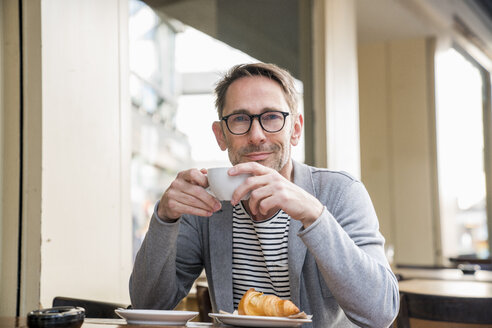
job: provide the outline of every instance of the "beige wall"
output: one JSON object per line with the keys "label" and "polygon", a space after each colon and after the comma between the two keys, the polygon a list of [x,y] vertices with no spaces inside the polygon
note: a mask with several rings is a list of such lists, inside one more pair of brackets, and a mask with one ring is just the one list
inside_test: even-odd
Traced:
{"label": "beige wall", "polygon": [[440,235],[438,225],[438,212],[435,143],[433,56],[434,43],[427,39],[412,39],[359,45],[359,71],[362,179],[371,195],[380,219],[381,229],[388,243],[395,246],[395,261],[400,264],[434,265],[440,261]]}
{"label": "beige wall", "polygon": [[[4,141],[3,134],[4,129],[3,124],[4,108],[3,101],[4,97],[3,86],[4,88],[3,79],[4,70],[3,57],[3,21],[4,21],[3,14],[3,0],[0,0],[0,16],[2,19],[0,25],[0,158],[4,160],[4,154],[3,150],[4,148],[3,139]],[[3,193],[3,160],[0,160],[0,236],[2,235],[2,231]],[[2,261],[2,246],[0,242],[0,264]]]}
{"label": "beige wall", "polygon": [[42,168],[41,164],[42,154],[42,132],[43,126],[42,113],[41,54],[42,41],[41,35],[40,1],[31,1],[22,4],[22,32],[23,44],[21,57],[23,65],[22,73],[23,99],[23,133],[22,188],[22,240],[21,247],[22,251],[21,264],[20,313],[24,314],[35,308],[39,307],[40,279],[39,274],[41,267],[41,251],[39,246],[41,241],[42,209],[41,195],[42,191]]}
{"label": "beige wall", "polygon": [[2,202],[0,216],[1,247],[0,276],[0,315],[15,315],[16,309],[17,279],[17,267],[19,195],[19,120],[19,96],[19,58],[18,5],[17,1],[3,0],[0,3],[1,12],[0,21],[1,29],[0,33],[1,45],[0,51],[2,59],[0,66],[2,82],[9,81],[1,84],[0,110],[2,119],[0,127],[1,137],[0,136],[2,154],[1,159],[1,186]]}
{"label": "beige wall", "polygon": [[[23,1],[23,92],[24,114],[23,153],[21,281],[19,314],[23,315],[32,309],[51,306],[53,297],[58,295],[123,302],[128,302],[128,280],[131,269],[131,257],[130,160],[131,156],[128,78],[127,37],[128,2],[124,0],[103,1],[93,0],[65,1],[61,0]],[[0,142],[2,178],[1,191],[2,197],[0,225],[1,240],[0,285],[0,315],[16,315],[19,211],[20,151],[19,141],[20,125],[20,86],[18,0],[1,0],[0,56],[3,60],[0,69]]]}
{"label": "beige wall", "polygon": [[[0,224],[0,236],[2,236],[2,242],[3,240],[3,196],[3,159],[5,158],[3,148],[4,150],[4,136],[3,138],[4,128],[3,124],[4,120],[3,118],[4,114],[4,106],[3,102],[4,96],[3,87],[4,89],[3,78],[4,70],[3,51],[4,47],[3,42],[3,24],[4,20],[3,15],[4,10],[3,7],[3,0],[0,0],[0,17],[2,18],[0,24],[0,160]],[[0,263],[2,263],[3,253],[3,246],[1,241],[0,243]],[[0,282],[1,280],[3,270],[0,270]],[[0,291],[4,291],[3,290],[0,286]]]}
{"label": "beige wall", "polygon": [[50,305],[54,296],[59,295],[125,302],[129,302],[128,291],[128,280],[131,267],[131,222],[129,182],[130,145],[129,104],[127,85],[127,0],[104,1],[94,0],[67,1],[61,0],[44,0],[42,4],[42,119],[43,123],[42,140],[43,156],[42,163],[42,233],[41,302],[44,307]]}

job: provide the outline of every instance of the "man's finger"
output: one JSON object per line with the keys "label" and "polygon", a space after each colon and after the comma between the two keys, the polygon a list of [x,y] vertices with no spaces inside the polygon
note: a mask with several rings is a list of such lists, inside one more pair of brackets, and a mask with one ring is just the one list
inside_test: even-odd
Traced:
{"label": "man's finger", "polygon": [[201,188],[203,187],[191,185],[190,187],[183,190],[183,194],[189,195],[189,196],[198,201],[199,201],[212,210],[215,211],[219,209],[221,205],[219,201],[205,190],[206,189]]}
{"label": "man's finger", "polygon": [[193,169],[183,172],[182,176],[181,176],[186,182],[204,187],[205,189],[208,185],[208,180],[205,174],[200,171],[197,169]]}
{"label": "man's finger", "polygon": [[[269,186],[263,186],[252,191],[250,195],[249,202],[249,206],[255,216],[256,215],[261,212],[260,211],[260,207],[264,207],[264,206],[263,202],[267,199],[272,197],[273,196],[273,192]],[[265,213],[260,213],[263,214],[267,214]]]}
{"label": "man's finger", "polygon": [[243,163],[237,164],[230,169],[228,171],[229,175],[233,175],[232,176],[241,174],[245,173],[249,173],[255,175],[260,175],[267,174],[270,172],[270,168],[267,167],[262,165],[255,162],[245,162],[247,163]]}
{"label": "man's finger", "polygon": [[190,206],[208,211],[210,211],[215,212],[215,207],[214,209],[215,204],[211,202],[209,203],[205,202],[198,198],[193,195],[188,194],[186,193],[182,193],[179,197],[175,198],[178,202],[188,206]]}
{"label": "man's finger", "polygon": [[189,205],[184,203],[178,202],[175,206],[176,211],[185,214],[195,215],[197,216],[210,217],[213,213],[213,211]]}
{"label": "man's finger", "polygon": [[231,203],[235,205],[240,200],[244,198],[248,193],[261,187],[269,184],[273,180],[266,175],[262,175],[256,176],[249,177],[239,186],[237,188],[234,192],[231,201]]}

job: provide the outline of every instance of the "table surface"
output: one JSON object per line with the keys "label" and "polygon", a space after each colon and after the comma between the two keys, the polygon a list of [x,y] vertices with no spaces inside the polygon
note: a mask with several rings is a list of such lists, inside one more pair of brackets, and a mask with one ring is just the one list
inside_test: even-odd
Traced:
{"label": "table surface", "polygon": [[393,272],[399,274],[405,279],[412,279],[416,278],[421,279],[452,280],[461,281],[467,281],[492,282],[492,271],[482,270],[477,271],[473,274],[464,274],[461,270],[457,269],[447,268],[443,269],[429,268],[395,268]]}
{"label": "table surface", "polygon": [[400,291],[404,292],[420,294],[443,296],[463,297],[472,298],[488,298],[492,299],[492,283],[488,282],[476,281],[443,280],[430,279],[411,279],[405,280],[399,282]]}
{"label": "table surface", "polygon": [[[145,325],[128,325],[124,319],[98,319],[86,318],[83,323],[82,328],[112,328],[116,327],[133,328],[148,328],[153,326]],[[28,328],[26,318],[0,317],[0,328]],[[189,327],[187,328],[198,327],[224,327],[216,324],[212,325],[207,323],[190,322],[185,326],[164,326],[167,328],[182,328]]]}
{"label": "table surface", "polygon": [[[404,279],[398,283],[401,291],[420,294],[463,297],[482,298],[492,298],[492,271],[479,271],[472,275],[463,274],[459,269],[440,269],[398,268],[393,271],[402,275]],[[121,319],[96,319],[86,318],[81,328],[106,328],[123,327],[127,328],[134,327],[148,328],[150,326],[142,325],[127,325],[125,320]],[[27,328],[26,318],[0,317],[0,328]],[[197,327],[222,327],[217,324],[211,325],[207,323],[190,322],[185,326],[166,326],[170,328]]]}

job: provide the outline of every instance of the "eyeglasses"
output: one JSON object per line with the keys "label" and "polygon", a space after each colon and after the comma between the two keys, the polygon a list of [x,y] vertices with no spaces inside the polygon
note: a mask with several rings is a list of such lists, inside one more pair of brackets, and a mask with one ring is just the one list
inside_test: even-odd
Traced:
{"label": "eyeglasses", "polygon": [[251,128],[254,118],[258,118],[259,123],[263,130],[270,133],[274,133],[278,132],[283,129],[285,123],[285,119],[290,113],[279,111],[268,111],[260,114],[252,115],[244,113],[231,114],[223,117],[221,120],[225,121],[227,127],[230,132],[235,135],[243,135],[249,132]]}

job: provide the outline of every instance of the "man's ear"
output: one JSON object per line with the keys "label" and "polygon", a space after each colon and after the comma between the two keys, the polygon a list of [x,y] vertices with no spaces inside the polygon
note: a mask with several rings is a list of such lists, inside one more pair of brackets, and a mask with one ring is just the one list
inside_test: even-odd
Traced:
{"label": "man's ear", "polygon": [[296,115],[296,117],[293,128],[292,129],[291,141],[291,145],[296,146],[299,142],[300,137],[301,137],[303,122],[303,117],[300,113]]}
{"label": "man's ear", "polygon": [[212,129],[214,133],[218,144],[221,150],[224,151],[227,149],[227,145],[225,140],[225,136],[223,130],[221,126],[221,122],[219,121],[215,121],[212,125]]}

